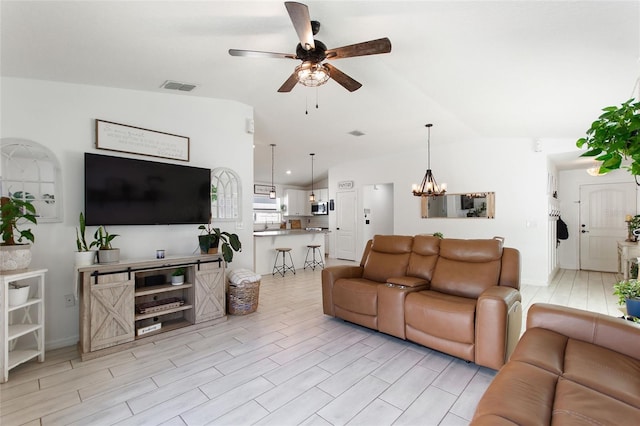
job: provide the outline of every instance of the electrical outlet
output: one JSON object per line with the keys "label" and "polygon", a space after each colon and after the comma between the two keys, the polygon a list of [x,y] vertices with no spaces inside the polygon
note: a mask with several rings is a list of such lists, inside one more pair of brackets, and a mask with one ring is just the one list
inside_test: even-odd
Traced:
{"label": "electrical outlet", "polygon": [[75,299],[74,295],[70,294],[64,296],[65,302],[65,307],[71,307],[75,306]]}

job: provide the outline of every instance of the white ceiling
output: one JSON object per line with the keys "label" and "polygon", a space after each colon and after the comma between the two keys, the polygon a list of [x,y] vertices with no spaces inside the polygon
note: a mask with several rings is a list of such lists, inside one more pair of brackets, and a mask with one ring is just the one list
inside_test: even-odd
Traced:
{"label": "white ceiling", "polygon": [[[314,167],[316,181],[326,176],[326,168],[344,161],[402,151],[424,150],[426,143],[425,123],[433,122],[432,143],[449,143],[471,137],[494,138],[530,138],[534,140],[574,140],[581,136],[604,106],[621,103],[631,97],[640,71],[640,1],[308,1],[311,18],[323,24],[317,37],[331,48],[389,36],[393,46],[391,54],[335,60],[331,63],[363,84],[360,90],[350,93],[332,81],[316,90],[297,86],[290,94],[276,92],[299,62],[286,59],[230,57],[228,48],[294,53],[297,37],[282,1],[1,1],[1,72],[3,76],[51,80],[176,94],[160,87],[166,79],[198,84],[196,90],[183,95],[237,100],[255,107],[255,181],[271,181],[271,142],[276,144],[275,183],[306,186],[311,182],[309,153],[316,153]],[[561,167],[573,167],[572,155],[556,154]],[[355,129],[366,133],[358,137],[348,134]]]}

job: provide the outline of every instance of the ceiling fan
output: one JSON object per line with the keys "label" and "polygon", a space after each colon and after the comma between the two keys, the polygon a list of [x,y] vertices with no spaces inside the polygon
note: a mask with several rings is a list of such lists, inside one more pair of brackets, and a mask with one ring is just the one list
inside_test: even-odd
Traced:
{"label": "ceiling fan", "polygon": [[285,2],[285,6],[301,43],[297,45],[295,54],[289,54],[247,50],[229,49],[229,54],[234,56],[279,58],[297,59],[303,61],[278,90],[278,92],[290,92],[298,83],[311,87],[321,86],[331,78],[351,92],[360,88],[362,84],[341,71],[334,66],[322,61],[386,53],[391,52],[391,42],[387,37],[332,49],[328,49],[323,42],[314,39],[320,28],[320,22],[310,20],[308,6],[297,2]]}

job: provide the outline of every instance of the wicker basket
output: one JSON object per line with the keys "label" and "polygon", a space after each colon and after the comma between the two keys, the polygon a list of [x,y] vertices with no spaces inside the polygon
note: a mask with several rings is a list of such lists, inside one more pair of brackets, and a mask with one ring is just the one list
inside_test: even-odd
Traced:
{"label": "wicker basket", "polygon": [[239,284],[229,284],[228,291],[228,309],[230,314],[235,315],[243,315],[255,312],[258,306],[259,292],[260,281],[252,282],[245,281]]}

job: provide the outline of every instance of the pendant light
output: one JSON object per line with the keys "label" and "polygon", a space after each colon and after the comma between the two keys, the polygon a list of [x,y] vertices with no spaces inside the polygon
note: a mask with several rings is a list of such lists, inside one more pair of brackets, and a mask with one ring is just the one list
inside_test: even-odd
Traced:
{"label": "pendant light", "polygon": [[274,144],[270,144],[271,148],[271,178],[271,189],[269,193],[269,198],[271,199],[275,199],[276,197],[276,190],[274,184],[274,149],[276,145]]}
{"label": "pendant light", "polygon": [[438,196],[446,194],[446,185],[444,182],[440,187],[437,183],[430,167],[430,130],[433,124],[426,124],[425,126],[428,130],[428,160],[427,169],[420,186],[414,184],[412,188],[412,192],[414,196]]}
{"label": "pendant light", "polygon": [[314,157],[315,153],[310,153],[311,159],[311,193],[309,197],[309,201],[311,202],[315,202],[315,195],[313,191],[314,182],[313,169]]}

